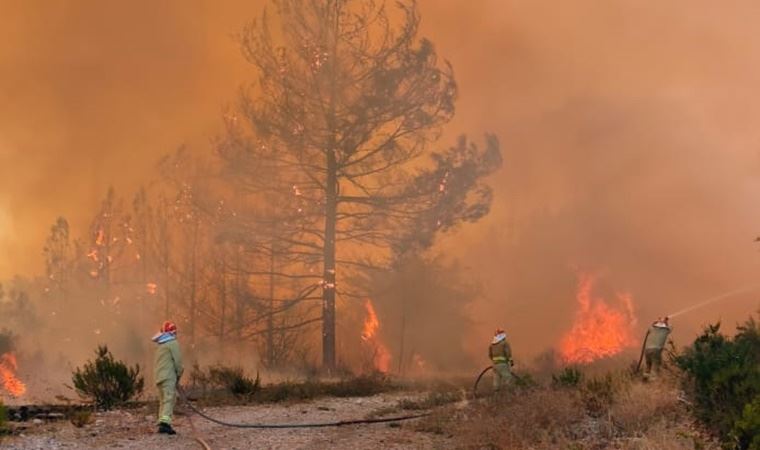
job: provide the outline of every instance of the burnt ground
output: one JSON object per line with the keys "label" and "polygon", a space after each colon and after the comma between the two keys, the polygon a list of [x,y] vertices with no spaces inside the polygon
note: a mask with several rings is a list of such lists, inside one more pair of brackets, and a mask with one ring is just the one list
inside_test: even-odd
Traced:
{"label": "burnt ground", "polygon": [[[178,413],[174,424],[179,434],[175,437],[155,434],[155,416],[151,408],[107,412],[94,414],[94,422],[79,429],[67,421],[37,421],[13,425],[17,427],[15,435],[4,437],[0,444],[3,449],[90,449],[114,448],[158,450],[203,448],[194,440],[190,419],[194,425],[198,435],[202,436],[212,449],[354,449],[361,448],[404,449],[430,449],[447,448],[447,438],[441,435],[414,431],[416,420],[404,422],[320,428],[265,430],[230,428],[211,423],[197,416],[188,416],[189,410],[178,405]],[[393,411],[400,400],[421,396],[408,392],[394,392],[359,398],[325,398],[301,403],[214,407],[203,409],[207,414],[225,421],[256,423],[288,423],[325,422],[364,418],[386,412],[389,416],[404,415],[405,411]]]}

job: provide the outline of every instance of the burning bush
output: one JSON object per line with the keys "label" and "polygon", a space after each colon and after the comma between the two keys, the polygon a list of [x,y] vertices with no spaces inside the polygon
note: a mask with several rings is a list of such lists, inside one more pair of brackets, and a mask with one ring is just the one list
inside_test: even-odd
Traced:
{"label": "burning bush", "polygon": [[0,387],[12,395],[16,397],[23,395],[26,391],[26,386],[22,381],[18,379],[16,375],[17,367],[16,356],[14,352],[15,344],[14,346],[15,337],[10,331],[3,329],[0,333]]}
{"label": "burning bush", "polygon": [[732,339],[720,333],[720,324],[710,325],[704,331],[682,355],[676,357],[675,362],[685,372],[685,383],[695,402],[694,413],[703,423],[726,443],[741,449],[760,449],[760,444],[756,438],[760,433],[760,325],[751,317],[744,325],[738,327],[738,334]]}
{"label": "burning bush", "polygon": [[140,366],[129,367],[124,362],[116,360],[106,346],[99,346],[96,352],[97,358],[93,361],[88,361],[83,368],[77,368],[74,372],[72,378],[75,389],[80,396],[93,400],[97,407],[106,410],[127,402],[142,393],[144,385],[144,379],[140,374]]}

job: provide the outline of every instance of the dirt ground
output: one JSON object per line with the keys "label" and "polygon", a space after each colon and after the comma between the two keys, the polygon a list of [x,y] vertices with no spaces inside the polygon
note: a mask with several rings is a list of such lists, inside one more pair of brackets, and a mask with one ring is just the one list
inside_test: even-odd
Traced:
{"label": "dirt ground", "polygon": [[[197,416],[188,416],[189,410],[179,407],[174,425],[178,433],[175,437],[155,434],[155,417],[148,409],[99,413],[95,415],[95,422],[82,428],[77,428],[67,421],[25,424],[26,428],[17,435],[4,438],[0,443],[0,449],[95,449],[112,448],[158,450],[203,448],[194,440],[190,419],[196,430],[213,450],[254,449],[354,449],[365,448],[388,449],[437,449],[447,448],[445,436],[414,431],[414,421],[322,428],[260,430],[223,427],[209,422]],[[395,406],[399,400],[415,395],[408,392],[401,392],[358,398],[326,398],[304,403],[217,407],[203,409],[208,414],[224,421],[252,423],[290,423],[323,422],[362,418],[373,412]],[[390,415],[405,415],[401,412]]]}

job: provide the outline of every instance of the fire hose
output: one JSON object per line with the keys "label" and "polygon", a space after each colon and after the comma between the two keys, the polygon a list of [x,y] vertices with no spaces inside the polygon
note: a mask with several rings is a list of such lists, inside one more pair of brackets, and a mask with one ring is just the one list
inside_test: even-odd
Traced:
{"label": "fire hose", "polygon": [[305,428],[335,427],[351,425],[394,422],[414,419],[429,416],[431,412],[385,418],[367,419],[354,419],[338,421],[289,424],[272,424],[250,423],[236,423],[224,421],[210,416],[195,407],[185,395],[183,391],[178,389],[179,395],[186,405],[194,412],[201,417],[213,423],[224,426],[237,428],[258,429],[282,429]]}
{"label": "fire hose", "polygon": [[[478,396],[477,391],[478,386],[483,376],[489,371],[493,369],[493,368],[492,364],[483,369],[478,376],[474,384],[473,389],[473,397],[477,397]],[[511,372],[511,375],[517,380],[523,382],[521,381],[525,381],[519,376],[513,372]]]}
{"label": "fire hose", "polygon": [[647,339],[650,333],[650,329],[646,333],[642,342],[642,346],[640,354],[636,368],[636,373],[640,372],[641,367],[645,352],[645,348]]}

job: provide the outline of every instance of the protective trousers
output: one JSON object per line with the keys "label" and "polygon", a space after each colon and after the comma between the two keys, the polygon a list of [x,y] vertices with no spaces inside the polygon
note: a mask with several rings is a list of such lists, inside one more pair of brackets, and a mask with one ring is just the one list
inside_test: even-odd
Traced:
{"label": "protective trousers", "polygon": [[173,411],[176,401],[176,384],[177,380],[175,378],[171,378],[156,384],[159,392],[159,404],[158,419],[160,423],[172,424]]}
{"label": "protective trousers", "polygon": [[504,386],[510,384],[512,380],[512,376],[510,368],[507,363],[494,363],[493,366],[494,375],[493,378],[493,385],[494,391],[498,391]]}
{"label": "protective trousers", "polygon": [[646,370],[647,373],[651,373],[653,368],[655,374],[659,374],[662,363],[662,356],[663,348],[651,348],[645,350]]}

